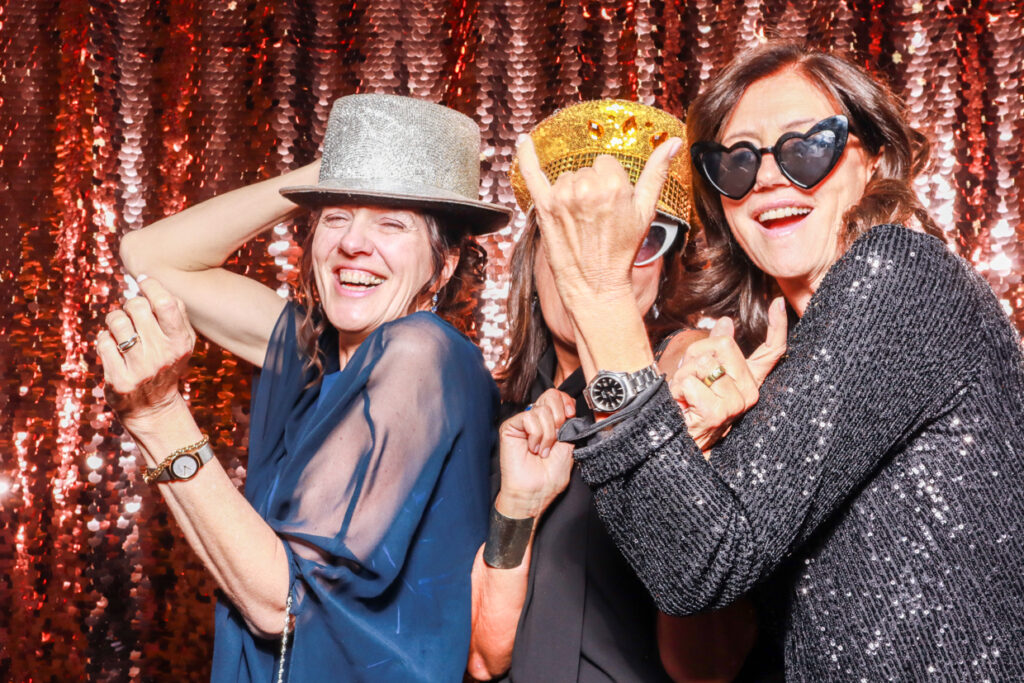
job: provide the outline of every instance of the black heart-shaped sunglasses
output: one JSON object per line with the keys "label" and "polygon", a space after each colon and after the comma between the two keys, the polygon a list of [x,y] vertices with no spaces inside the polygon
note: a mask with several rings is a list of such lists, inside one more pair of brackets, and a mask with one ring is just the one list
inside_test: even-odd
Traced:
{"label": "black heart-shaped sunglasses", "polygon": [[722,195],[737,200],[748,194],[755,184],[758,171],[764,154],[771,153],[783,175],[799,187],[808,189],[820,183],[838,163],[848,138],[848,121],[845,115],[836,115],[818,122],[806,133],[788,132],[783,134],[771,148],[760,148],[748,141],[741,141],[728,148],[716,142],[697,142],[691,146],[691,159],[701,175]]}

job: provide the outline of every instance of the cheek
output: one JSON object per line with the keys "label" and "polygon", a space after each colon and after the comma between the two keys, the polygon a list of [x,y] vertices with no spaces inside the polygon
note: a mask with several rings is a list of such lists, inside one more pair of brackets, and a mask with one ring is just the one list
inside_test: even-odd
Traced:
{"label": "cheek", "polygon": [[633,268],[633,287],[638,306],[642,314],[646,314],[656,300],[662,271],[662,262],[660,261],[649,266]]}

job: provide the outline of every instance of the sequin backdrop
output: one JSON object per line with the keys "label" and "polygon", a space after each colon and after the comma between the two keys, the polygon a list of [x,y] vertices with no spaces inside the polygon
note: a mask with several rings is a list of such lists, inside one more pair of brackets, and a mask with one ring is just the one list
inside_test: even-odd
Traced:
{"label": "sequin backdrop", "polygon": [[[0,271],[0,680],[205,680],[211,653],[213,584],[181,537],[160,499],[138,481],[135,451],[104,408],[91,340],[124,285],[115,254],[119,235],[215,194],[313,160],[333,98],[358,91],[394,92],[443,102],[478,119],[485,143],[483,193],[490,200],[512,204],[506,173],[516,136],[563,103],[608,96],[639,99],[680,114],[705,79],[739,50],[768,36],[793,38],[848,54],[885,76],[909,103],[915,120],[934,139],[937,162],[919,190],[961,250],[988,279],[1019,326],[1023,321],[1021,273],[1024,20],[1019,2],[707,0],[548,1],[402,0],[269,2],[208,0],[9,0],[0,6],[0,183],[3,194]],[[197,351],[188,388],[196,415],[239,482],[243,481],[250,369],[218,348],[203,345]],[[286,292],[296,226],[282,225],[240,252],[234,266]],[[517,224],[486,243],[491,256],[485,351],[494,362],[503,342],[506,260]]]}

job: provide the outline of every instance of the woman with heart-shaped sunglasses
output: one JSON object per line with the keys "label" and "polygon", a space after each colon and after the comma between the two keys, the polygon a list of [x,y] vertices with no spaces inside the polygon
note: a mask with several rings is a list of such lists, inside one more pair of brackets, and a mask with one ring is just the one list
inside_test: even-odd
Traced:
{"label": "woman with heart-shaped sunglasses", "polygon": [[[762,337],[781,293],[793,321],[786,356],[768,376],[754,405],[705,459],[686,429],[694,406],[729,388],[735,368],[713,348],[692,344],[683,365],[695,376],[672,377],[681,404],[659,378],[638,389],[636,398],[596,425],[570,420],[561,436],[578,444],[574,456],[611,534],[664,613],[683,615],[718,608],[750,593],[760,609],[763,656],[751,667],[763,675],[777,661],[789,680],[1019,679],[1024,675],[1024,613],[1013,607],[1024,593],[1024,365],[1018,336],[986,283],[950,249],[914,191],[913,180],[927,165],[928,141],[910,125],[899,99],[871,75],[839,57],[771,43],[742,56],[711,81],[689,109],[688,128],[706,266],[687,281],[691,311],[731,318],[737,347],[749,348]],[[537,169],[531,141],[523,139],[518,152],[560,295],[573,320],[587,380],[595,387],[617,374],[636,375],[653,360],[628,288],[628,269],[679,141],[671,140],[655,151],[634,189],[609,157],[550,186]]]}

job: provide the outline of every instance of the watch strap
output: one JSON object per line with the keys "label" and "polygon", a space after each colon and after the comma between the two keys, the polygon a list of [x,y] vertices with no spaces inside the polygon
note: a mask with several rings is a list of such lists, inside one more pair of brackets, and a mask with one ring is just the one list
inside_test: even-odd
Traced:
{"label": "watch strap", "polygon": [[173,460],[179,457],[194,455],[199,459],[199,469],[210,461],[214,456],[214,452],[208,441],[195,450],[177,453],[173,456],[161,473],[152,481],[157,482],[167,482],[180,480],[172,473]]}
{"label": "watch strap", "polygon": [[[612,412],[616,413],[628,407],[635,398],[646,389],[655,384],[662,376],[656,362],[648,366],[632,372],[599,371],[597,375],[586,387],[584,391],[585,401],[592,411],[599,412]],[[622,404],[613,410],[608,411],[594,404],[592,390],[599,381],[608,377],[614,377],[625,385],[625,394]]]}

